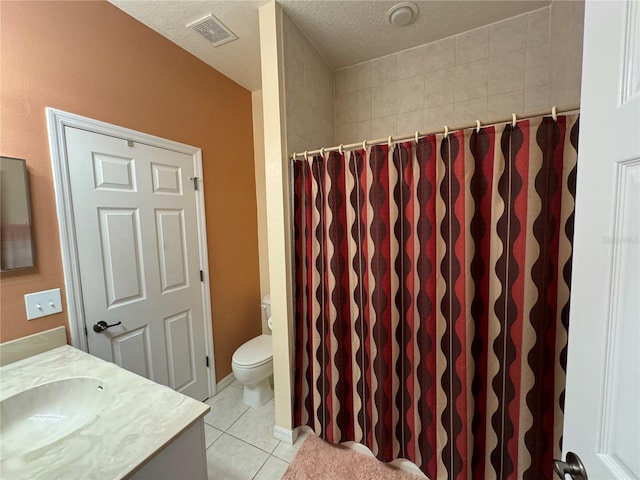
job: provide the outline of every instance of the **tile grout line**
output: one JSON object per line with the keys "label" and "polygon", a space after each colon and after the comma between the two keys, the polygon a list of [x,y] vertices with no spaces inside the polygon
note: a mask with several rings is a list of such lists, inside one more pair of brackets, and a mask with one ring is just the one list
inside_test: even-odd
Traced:
{"label": "tile grout line", "polygon": [[256,478],[256,477],[264,467],[269,459],[270,458],[270,454],[260,467],[254,475],[253,474],[252,480]]}
{"label": "tile grout line", "polygon": [[224,430],[225,433],[229,433],[227,432],[249,411],[249,407],[244,411],[231,423],[228,428]]}
{"label": "tile grout line", "polygon": [[[221,432],[220,436],[210,444],[211,445],[205,449],[208,450],[222,438],[226,435],[241,442],[247,446],[255,448],[268,455],[252,478],[254,480],[272,456],[276,459],[289,465],[290,462],[275,455],[274,454],[275,451],[282,442],[276,439],[277,443],[270,452],[239,437],[230,432],[231,428],[252,408],[248,407],[225,429],[222,429],[214,425],[204,422],[207,425]],[[221,393],[229,387],[233,387],[237,389],[241,389],[240,387],[230,384],[223,389],[218,393]]]}
{"label": "tile grout line", "polygon": [[[222,432],[222,434],[218,436],[219,437],[215,439],[205,450],[206,451],[210,448],[219,440],[221,439],[224,434],[224,432]],[[215,428],[214,426],[213,428]]]}
{"label": "tile grout line", "polygon": [[[226,433],[228,429],[232,427],[249,409],[248,405],[245,410],[225,429],[220,428],[205,421],[206,424],[223,432],[224,433]],[[233,385],[229,384],[214,396],[213,398],[217,397],[219,395],[229,387]]]}
{"label": "tile grout line", "polygon": [[[290,462],[277,456],[272,453],[270,453],[265,450],[242,439],[237,437],[232,434],[227,432],[223,432],[206,450],[210,448],[222,438],[223,438],[225,434],[249,446],[257,449],[267,454],[266,458],[252,478],[252,480],[256,478],[256,477],[264,467],[271,457],[273,457],[277,460],[281,461],[289,465]],[[274,447],[273,452],[281,442],[282,441],[278,441],[278,444]]]}
{"label": "tile grout line", "polygon": [[[271,454],[271,456],[275,457],[275,458],[284,462],[288,464],[288,466],[291,462],[290,461],[283,458],[279,457],[274,453],[275,454]],[[274,450],[275,452],[275,449]],[[294,455],[295,457],[295,454]]]}
{"label": "tile grout line", "polygon": [[[223,430],[213,425],[211,425],[205,422],[206,424],[215,429],[222,432],[222,433],[212,444],[217,442],[225,433],[230,436],[262,451],[268,454],[268,455],[272,455],[276,448],[280,445],[281,441],[276,439],[278,443],[277,443],[272,452],[268,452],[262,448],[250,443],[228,431],[250,410],[250,407],[246,407],[248,408],[235,420],[231,423],[227,429]],[[282,459],[280,460],[287,461]]]}
{"label": "tile grout line", "polygon": [[[263,452],[269,454],[267,455],[272,455],[272,452],[268,452],[268,451],[241,438],[233,434],[228,432],[223,432],[230,436],[247,444],[262,451]],[[278,441],[278,444],[274,447],[274,451],[280,443],[280,441]]]}

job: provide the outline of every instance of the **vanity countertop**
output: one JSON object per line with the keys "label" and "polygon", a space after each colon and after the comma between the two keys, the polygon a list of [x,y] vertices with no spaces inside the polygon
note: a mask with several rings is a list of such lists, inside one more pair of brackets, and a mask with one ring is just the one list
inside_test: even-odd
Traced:
{"label": "vanity countertop", "polygon": [[70,346],[65,345],[5,366],[0,369],[0,401],[35,386],[70,377],[90,377],[99,379],[109,393],[109,403],[95,420],[68,436],[23,456],[3,459],[0,466],[0,476],[3,480],[24,478],[33,479],[121,479],[130,475],[209,411],[209,406],[79,350]]}

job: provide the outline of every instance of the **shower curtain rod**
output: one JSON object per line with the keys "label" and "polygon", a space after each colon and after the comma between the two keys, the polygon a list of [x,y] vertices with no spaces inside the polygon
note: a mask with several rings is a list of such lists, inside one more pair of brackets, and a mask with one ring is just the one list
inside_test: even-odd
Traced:
{"label": "shower curtain rod", "polygon": [[352,150],[360,148],[366,149],[367,146],[383,144],[391,144],[413,139],[417,141],[418,138],[434,134],[443,133],[445,136],[454,131],[462,130],[474,127],[478,129],[488,126],[509,122],[515,123],[516,121],[536,117],[550,115],[555,119],[558,114],[580,111],[580,104],[574,104],[558,108],[554,106],[551,110],[544,110],[527,114],[523,116],[518,116],[514,113],[510,117],[497,120],[492,120],[484,124],[477,120],[472,124],[450,127],[446,126],[442,129],[428,132],[419,132],[417,131],[413,134],[370,140],[365,140],[362,142],[319,149],[302,152],[293,153],[290,158],[297,161],[298,157],[305,158],[310,155],[323,154],[326,152]]}

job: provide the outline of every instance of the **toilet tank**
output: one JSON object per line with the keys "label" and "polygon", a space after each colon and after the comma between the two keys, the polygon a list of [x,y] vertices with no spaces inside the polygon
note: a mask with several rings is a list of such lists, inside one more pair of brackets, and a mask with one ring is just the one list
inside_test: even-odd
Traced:
{"label": "toilet tank", "polygon": [[271,305],[270,296],[271,295],[267,294],[263,297],[261,305],[265,313],[265,318],[267,319],[272,316],[271,315]]}

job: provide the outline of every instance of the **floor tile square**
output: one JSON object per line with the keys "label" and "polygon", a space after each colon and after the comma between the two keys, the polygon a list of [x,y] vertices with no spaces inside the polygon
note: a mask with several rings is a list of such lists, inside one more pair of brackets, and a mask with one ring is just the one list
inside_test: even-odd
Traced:
{"label": "floor tile square", "polygon": [[224,431],[228,429],[249,407],[242,402],[243,391],[237,388],[228,386],[222,390],[215,396],[205,401],[212,409],[204,418],[205,423]]}
{"label": "floor tile square", "polygon": [[273,456],[270,456],[269,458],[254,478],[254,480],[280,480],[288,467],[288,463],[280,459]]}
{"label": "floor tile square", "polygon": [[222,431],[209,425],[205,423],[204,425],[205,433],[205,443],[207,449],[224,433]]}
{"label": "floor tile square", "polygon": [[302,431],[298,436],[295,443],[292,446],[284,442],[280,442],[273,452],[273,455],[289,463],[290,463],[307,436],[314,433],[308,431]]}
{"label": "floor tile square", "polygon": [[207,451],[207,458],[208,476],[209,480],[251,480],[261,468],[269,456],[268,454],[261,450],[228,434],[223,434]]}
{"label": "floor tile square", "polygon": [[278,445],[279,441],[273,437],[273,433],[275,421],[274,404],[273,400],[260,407],[249,408],[226,432],[253,445],[271,454]]}

